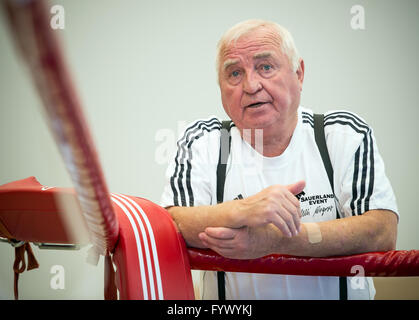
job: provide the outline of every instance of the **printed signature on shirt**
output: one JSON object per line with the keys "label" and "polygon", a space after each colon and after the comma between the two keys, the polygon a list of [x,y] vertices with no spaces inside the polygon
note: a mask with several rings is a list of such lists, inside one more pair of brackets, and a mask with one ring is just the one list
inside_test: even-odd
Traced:
{"label": "printed signature on shirt", "polygon": [[[330,205],[325,207],[319,206],[318,205],[314,211],[313,217],[314,216],[321,213],[321,217],[322,216],[326,213],[333,212],[334,205]],[[310,208],[305,208],[307,209],[301,209],[301,213],[302,217],[309,216],[310,214]]]}

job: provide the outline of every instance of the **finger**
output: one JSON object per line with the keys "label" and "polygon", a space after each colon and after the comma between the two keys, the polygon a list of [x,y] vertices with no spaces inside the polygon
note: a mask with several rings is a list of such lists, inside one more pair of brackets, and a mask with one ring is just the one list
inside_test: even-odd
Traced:
{"label": "finger", "polygon": [[300,205],[300,200],[292,193],[290,192],[286,194],[286,197],[294,206],[299,207]]}
{"label": "finger", "polygon": [[277,205],[274,211],[270,215],[269,220],[283,232],[286,236],[291,237],[297,235],[297,227],[294,222],[294,214],[296,217],[296,219],[299,219],[297,212],[292,204],[288,201],[286,197],[279,202],[277,202]]}
{"label": "finger", "polygon": [[224,240],[233,240],[237,233],[237,230],[231,228],[223,227],[208,227],[205,229],[205,233],[209,236],[213,238]]}
{"label": "finger", "polygon": [[202,243],[204,247],[209,248],[209,245],[206,240],[207,238],[206,234],[203,232],[202,232],[198,234],[198,237]]}
{"label": "finger", "polygon": [[233,258],[240,259],[241,257],[241,253],[237,251],[238,250],[234,247],[227,247],[211,245],[207,247],[216,252],[222,256],[225,257],[229,258]]}
{"label": "finger", "polygon": [[283,206],[291,216],[291,217],[293,220],[293,225],[295,226],[297,233],[299,232],[301,223],[301,213],[299,203],[296,207],[295,205],[292,201],[286,200],[282,202],[282,204]]}
{"label": "finger", "polygon": [[291,233],[291,236],[294,236],[298,234],[297,229],[297,228],[294,222],[293,216],[285,207],[281,207],[283,208],[280,208],[281,213],[280,214],[281,217],[288,227],[288,229]]}
{"label": "finger", "polygon": [[234,246],[231,241],[232,240],[222,240],[209,236],[204,232],[199,234],[199,239],[203,242],[205,246],[215,251],[217,251],[221,249],[232,249]]}
{"label": "finger", "polygon": [[287,224],[279,215],[275,214],[274,213],[273,219],[272,217],[271,223],[275,225],[284,235],[288,237],[292,237],[292,233]]}
{"label": "finger", "polygon": [[287,185],[286,187],[293,195],[297,195],[302,192],[305,187],[305,183],[304,179],[293,184]]}

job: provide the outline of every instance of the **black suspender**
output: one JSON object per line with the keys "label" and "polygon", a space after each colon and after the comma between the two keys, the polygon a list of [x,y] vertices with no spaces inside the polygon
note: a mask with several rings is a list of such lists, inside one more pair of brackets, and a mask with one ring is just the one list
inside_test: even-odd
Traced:
{"label": "black suspender", "polygon": [[323,163],[327,173],[332,190],[334,192],[333,169],[330,159],[326,143],[324,128],[324,114],[313,114],[314,122],[314,131],[315,139],[316,143],[321,155]]}
{"label": "black suspender", "polygon": [[[217,203],[223,202],[224,189],[227,163],[228,157],[230,152],[231,144],[230,127],[231,121],[223,121],[222,123],[219,161],[217,167]],[[314,128],[315,140],[321,155],[329,180],[333,193],[334,193],[333,171],[326,143],[324,129],[324,114],[314,114]],[[225,272],[222,271],[217,272],[218,292],[219,300],[225,300]],[[347,300],[347,282],[346,277],[339,277],[339,296],[340,300]],[[339,218],[338,213],[336,218]]]}
{"label": "black suspender", "polygon": [[[333,193],[334,194],[333,169],[330,159],[326,143],[325,135],[324,130],[324,114],[314,114],[314,128],[315,140],[321,155],[329,180]],[[339,300],[347,300],[347,277],[339,277]],[[337,219],[341,218],[338,213],[338,207],[337,209]]]}
{"label": "black suspender", "polygon": [[[232,121],[223,121],[222,123],[220,143],[220,150],[219,159],[217,167],[217,203],[222,203],[224,196],[224,189],[226,173],[227,161],[229,156],[231,144],[230,127]],[[226,272],[222,271],[217,272],[218,292],[219,300],[225,300],[225,273]]]}
{"label": "black suspender", "polygon": [[217,168],[217,203],[221,203],[223,202],[226,171],[228,158],[229,156],[231,144],[230,127],[232,121],[223,121],[222,124],[220,140],[220,150],[218,163]]}

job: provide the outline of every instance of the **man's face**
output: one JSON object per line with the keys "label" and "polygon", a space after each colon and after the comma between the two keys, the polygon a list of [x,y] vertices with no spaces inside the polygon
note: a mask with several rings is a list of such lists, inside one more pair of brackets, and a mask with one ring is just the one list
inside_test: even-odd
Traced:
{"label": "man's face", "polygon": [[272,126],[286,124],[290,121],[294,123],[296,119],[296,112],[299,105],[304,73],[304,65],[302,61],[297,71],[293,71],[287,56],[281,52],[278,38],[270,31],[266,29],[258,29],[247,35],[240,38],[236,43],[232,42],[221,54],[219,76],[221,95],[224,109],[239,129],[262,128],[268,128]]}

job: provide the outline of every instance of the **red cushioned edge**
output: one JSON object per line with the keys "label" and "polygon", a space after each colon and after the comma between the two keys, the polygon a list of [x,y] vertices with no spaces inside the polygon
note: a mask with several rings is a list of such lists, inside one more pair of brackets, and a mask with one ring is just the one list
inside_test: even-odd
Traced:
{"label": "red cushioned edge", "polygon": [[346,256],[341,256],[321,258],[305,257],[298,257],[286,255],[271,255],[257,259],[249,260],[228,259],[210,250],[189,248],[188,253],[192,269],[203,270],[238,272],[302,275],[331,276],[353,276],[357,273],[351,268],[354,266],[362,266],[365,272],[365,276],[387,276],[391,277],[404,276],[419,276],[419,250],[406,250],[382,252],[375,252]]}

